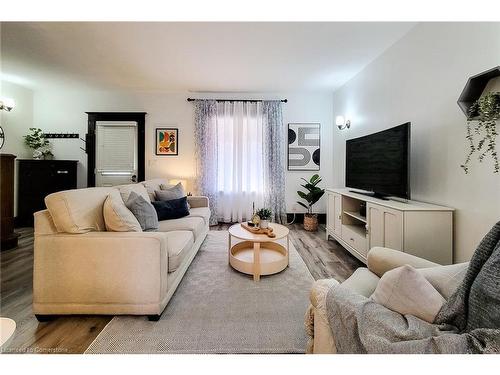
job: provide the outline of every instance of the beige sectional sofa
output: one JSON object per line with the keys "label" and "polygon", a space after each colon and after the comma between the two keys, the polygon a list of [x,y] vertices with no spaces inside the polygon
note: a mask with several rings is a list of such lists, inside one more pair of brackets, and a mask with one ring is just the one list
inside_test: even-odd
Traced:
{"label": "beige sectional sofa", "polygon": [[[68,190],[49,195],[45,200],[48,209],[35,213],[35,229],[33,295],[33,310],[39,320],[46,320],[55,315],[82,314],[101,314],[118,315],[122,314],[147,315],[152,319],[158,319],[173,294],[207,234],[209,227],[210,212],[207,197],[188,197],[191,215],[178,219],[160,221],[158,232],[111,232],[106,230],[103,214],[104,202],[112,190],[116,187]],[[165,181],[158,179],[141,182],[151,198]],[[129,190],[139,189],[139,184],[125,186]]]}
{"label": "beige sectional sofa", "polygon": [[[409,265],[417,269],[434,287],[446,300],[451,295],[462,281],[467,271],[468,263],[463,263],[443,266],[415,256],[395,250],[381,247],[374,247],[369,251],[367,259],[367,268],[358,268],[342,285],[358,294],[369,298],[375,290],[382,275],[388,271],[404,265]],[[310,294],[310,305],[305,317],[305,324],[309,339],[307,353],[322,354],[331,354],[336,353],[335,341],[327,318],[326,303],[328,291],[339,284],[335,279],[322,279],[315,282]]]}

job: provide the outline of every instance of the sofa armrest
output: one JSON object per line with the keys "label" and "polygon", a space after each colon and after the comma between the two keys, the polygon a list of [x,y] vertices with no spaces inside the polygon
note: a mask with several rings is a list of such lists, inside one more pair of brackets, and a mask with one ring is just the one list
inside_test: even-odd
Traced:
{"label": "sofa armrest", "polygon": [[188,204],[189,202],[190,207],[194,208],[203,207],[209,207],[209,198],[205,196],[188,196],[187,198]]}
{"label": "sofa armrest", "polygon": [[317,308],[324,304],[326,299],[326,295],[330,288],[339,284],[335,279],[322,279],[315,281],[310,292],[310,301],[313,306]]}
{"label": "sofa armrest", "polygon": [[62,233],[51,235],[36,234],[34,248],[33,303],[35,313],[46,304],[159,304],[167,292],[168,257],[167,252],[167,237],[165,233],[153,232],[90,232],[83,234],[70,234]]}
{"label": "sofa armrest", "polygon": [[409,265],[415,268],[426,268],[439,266],[439,264],[400,251],[382,247],[374,247],[368,252],[367,261],[368,269],[375,274],[380,277],[386,272],[395,268],[405,265]]}

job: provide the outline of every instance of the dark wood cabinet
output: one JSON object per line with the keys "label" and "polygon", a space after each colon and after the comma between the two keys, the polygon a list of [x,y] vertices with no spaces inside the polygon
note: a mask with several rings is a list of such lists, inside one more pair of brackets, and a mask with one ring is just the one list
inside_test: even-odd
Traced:
{"label": "dark wood cabinet", "polygon": [[1,224],[0,229],[0,249],[5,250],[17,247],[19,235],[14,232],[14,163],[16,156],[9,154],[0,154],[0,170],[1,174],[0,187],[0,194],[1,198],[0,209]]}
{"label": "dark wood cabinet", "polygon": [[16,224],[19,226],[33,226],[33,213],[37,211],[45,209],[44,198],[49,194],[59,191],[73,189],[77,188],[77,167],[78,161],[72,160],[42,160],[22,159],[18,161],[19,165],[18,174],[18,193],[17,197],[18,207]]}

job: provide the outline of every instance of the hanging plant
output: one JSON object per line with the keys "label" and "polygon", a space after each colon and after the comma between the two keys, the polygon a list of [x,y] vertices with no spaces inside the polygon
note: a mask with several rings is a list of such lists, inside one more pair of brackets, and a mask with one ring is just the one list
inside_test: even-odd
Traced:
{"label": "hanging plant", "polygon": [[465,162],[461,166],[467,175],[469,171],[469,164],[473,155],[478,153],[478,159],[481,163],[489,154],[493,161],[493,173],[499,173],[500,169],[500,165],[498,155],[496,149],[496,138],[498,134],[496,127],[497,122],[500,118],[500,92],[491,92],[483,96],[473,103],[469,110],[467,125],[467,133],[466,138],[469,143],[469,150]]}

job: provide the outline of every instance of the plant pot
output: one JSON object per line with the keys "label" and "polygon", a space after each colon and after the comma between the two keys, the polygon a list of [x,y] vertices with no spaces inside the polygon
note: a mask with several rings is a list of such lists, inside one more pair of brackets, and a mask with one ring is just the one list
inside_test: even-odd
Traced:
{"label": "plant pot", "polygon": [[38,150],[34,150],[33,153],[33,159],[36,160],[42,160],[43,158],[43,154],[42,152]]}
{"label": "plant pot", "polygon": [[261,218],[260,224],[260,228],[265,229],[267,229],[269,226],[269,220],[262,220]]}
{"label": "plant pot", "polygon": [[314,232],[318,230],[318,218],[317,214],[310,214],[306,213],[304,216],[304,228],[307,232],[308,231]]}

